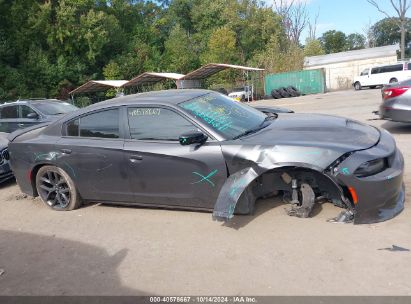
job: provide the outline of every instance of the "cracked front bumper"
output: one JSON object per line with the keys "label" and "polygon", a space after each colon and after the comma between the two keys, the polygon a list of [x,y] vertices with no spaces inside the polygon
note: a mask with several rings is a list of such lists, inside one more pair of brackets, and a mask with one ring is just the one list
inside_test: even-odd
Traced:
{"label": "cracked front bumper", "polygon": [[[364,224],[384,221],[392,218],[398,214],[404,209],[405,191],[403,182],[404,162],[402,154],[396,147],[393,137],[386,131],[382,130],[379,143],[375,146],[369,149],[356,152],[341,163],[338,167],[338,171],[335,176],[339,184],[347,188],[353,189],[357,197],[357,202],[354,207],[354,224]],[[387,168],[383,171],[370,176],[359,178],[354,175],[355,170],[362,164],[368,161],[380,158],[386,158],[388,162]]]}

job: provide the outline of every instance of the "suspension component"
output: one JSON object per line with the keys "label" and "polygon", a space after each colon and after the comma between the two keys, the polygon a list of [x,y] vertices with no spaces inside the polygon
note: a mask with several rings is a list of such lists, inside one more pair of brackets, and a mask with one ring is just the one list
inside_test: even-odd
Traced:
{"label": "suspension component", "polygon": [[[302,218],[306,218],[310,216],[312,210],[315,203],[315,194],[313,190],[309,184],[303,183],[301,186],[300,190],[301,196],[301,205],[298,201],[298,195],[297,193],[297,198],[298,206],[294,205],[290,208],[291,209],[286,210],[288,215],[290,216],[294,216]],[[293,186],[293,202],[294,200],[294,190],[297,191]],[[294,182],[293,185],[294,187]]]}

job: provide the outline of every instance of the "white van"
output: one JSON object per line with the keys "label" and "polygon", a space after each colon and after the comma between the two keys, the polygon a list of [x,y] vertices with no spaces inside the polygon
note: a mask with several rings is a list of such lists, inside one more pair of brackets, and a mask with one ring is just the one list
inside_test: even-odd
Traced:
{"label": "white van", "polygon": [[353,85],[356,90],[361,90],[362,87],[367,87],[374,88],[377,86],[384,85],[390,83],[399,82],[411,78],[411,62],[401,62],[403,63],[390,64],[392,65],[377,66],[363,70],[359,76],[354,78]]}

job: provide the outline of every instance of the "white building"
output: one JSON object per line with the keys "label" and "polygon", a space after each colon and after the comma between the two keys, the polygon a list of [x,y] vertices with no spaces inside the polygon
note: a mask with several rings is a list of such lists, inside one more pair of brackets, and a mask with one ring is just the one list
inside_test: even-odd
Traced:
{"label": "white building", "polygon": [[378,65],[397,63],[397,52],[399,49],[399,45],[390,45],[392,46],[387,46],[364,49],[317,56],[307,57],[304,60],[304,70],[320,69],[324,69],[326,88],[328,91],[346,89],[351,88],[354,77],[359,75],[363,69]]}

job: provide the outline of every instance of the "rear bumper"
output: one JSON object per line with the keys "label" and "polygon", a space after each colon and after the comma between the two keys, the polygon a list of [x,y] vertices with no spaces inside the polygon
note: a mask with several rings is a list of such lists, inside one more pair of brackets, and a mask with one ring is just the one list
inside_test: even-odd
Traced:
{"label": "rear bumper", "polygon": [[396,104],[395,101],[383,101],[379,108],[379,115],[381,119],[394,121],[399,122],[411,122],[411,107],[399,104]]}

